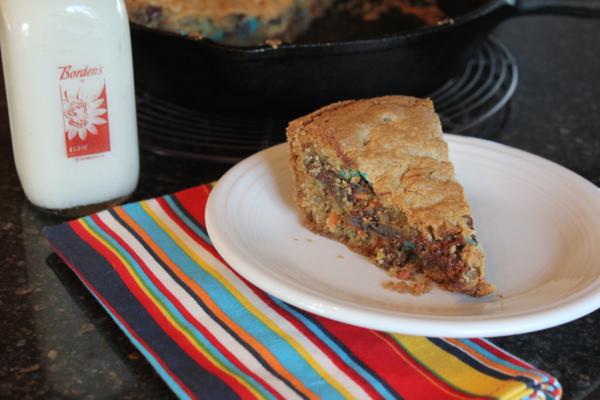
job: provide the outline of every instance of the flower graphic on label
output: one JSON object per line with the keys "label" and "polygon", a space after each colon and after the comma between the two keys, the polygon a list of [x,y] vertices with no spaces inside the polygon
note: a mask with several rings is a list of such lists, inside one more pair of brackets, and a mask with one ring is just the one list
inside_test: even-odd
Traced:
{"label": "flower graphic on label", "polygon": [[73,140],[77,135],[83,142],[87,138],[88,132],[94,135],[98,134],[98,126],[106,124],[107,120],[101,117],[108,113],[104,105],[105,101],[105,97],[103,96],[104,88],[98,92],[91,94],[84,94],[79,88],[76,93],[70,93],[65,89],[62,95],[65,130],[69,140]]}

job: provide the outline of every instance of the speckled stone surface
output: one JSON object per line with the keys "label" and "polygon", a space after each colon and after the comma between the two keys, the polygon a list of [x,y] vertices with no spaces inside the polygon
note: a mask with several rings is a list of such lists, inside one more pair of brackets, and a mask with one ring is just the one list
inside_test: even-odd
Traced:
{"label": "speckled stone surface", "polygon": [[[70,399],[166,399],[174,396],[75,277],[64,266],[48,267],[46,260],[53,252],[39,231],[44,226],[61,221],[41,214],[25,201],[13,164],[4,95],[0,107],[0,281],[0,398],[13,399],[43,398]],[[493,139],[531,152],[558,162],[600,186],[600,21],[557,17],[524,17],[507,21],[494,32],[517,58],[520,69],[520,83],[512,101],[507,124]],[[600,311],[568,324],[540,332],[493,339],[503,348],[558,377],[563,384],[566,399],[600,399]],[[143,153],[141,183],[133,199],[156,196],[217,178],[227,167],[190,161],[177,161]]]}

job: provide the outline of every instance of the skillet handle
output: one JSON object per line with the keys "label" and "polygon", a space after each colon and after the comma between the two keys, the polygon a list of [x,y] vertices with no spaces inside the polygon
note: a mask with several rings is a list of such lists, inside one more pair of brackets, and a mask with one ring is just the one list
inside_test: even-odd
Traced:
{"label": "skillet handle", "polygon": [[515,5],[518,11],[522,14],[544,14],[546,13],[568,15],[584,17],[600,17],[600,0],[508,0]]}

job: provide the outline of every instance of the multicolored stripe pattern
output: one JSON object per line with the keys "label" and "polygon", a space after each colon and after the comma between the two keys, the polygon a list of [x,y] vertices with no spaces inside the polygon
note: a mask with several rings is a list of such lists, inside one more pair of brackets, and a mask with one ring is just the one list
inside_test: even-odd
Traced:
{"label": "multicolored stripe pattern", "polygon": [[233,271],[212,247],[205,228],[204,209],[211,187],[204,185],[171,195],[119,207],[44,230],[51,244],[179,398],[316,399],[559,399],[562,389],[555,378],[500,349],[484,339],[445,339],[407,336],[359,328],[323,318],[295,308],[259,290]]}

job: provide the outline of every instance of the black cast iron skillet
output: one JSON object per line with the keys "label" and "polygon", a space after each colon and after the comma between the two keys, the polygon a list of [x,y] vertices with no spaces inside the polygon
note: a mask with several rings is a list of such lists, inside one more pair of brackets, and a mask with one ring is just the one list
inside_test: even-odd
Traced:
{"label": "black cast iron skillet", "polygon": [[132,37],[136,82],[138,89],[185,106],[218,111],[255,114],[288,111],[290,116],[308,111],[337,100],[393,94],[424,96],[461,71],[470,52],[490,29],[506,18],[535,13],[555,13],[579,16],[600,16],[600,0],[440,0],[440,5],[453,19],[452,23],[429,27],[410,28],[406,20],[388,20],[369,25],[338,16],[330,16],[321,20],[320,26],[311,27],[308,34],[294,43],[285,43],[276,48],[270,46],[250,47],[236,47],[220,45],[209,40],[197,40],[132,24]]}

